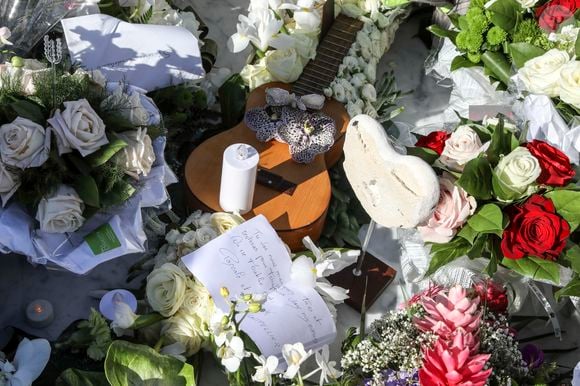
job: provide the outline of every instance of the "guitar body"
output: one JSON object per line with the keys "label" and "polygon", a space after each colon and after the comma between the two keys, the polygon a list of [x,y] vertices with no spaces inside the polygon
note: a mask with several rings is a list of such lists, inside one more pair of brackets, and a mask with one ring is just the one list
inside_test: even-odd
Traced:
{"label": "guitar body", "polygon": [[[264,143],[257,140],[255,133],[242,122],[234,127],[207,140],[197,147],[188,158],[185,168],[185,177],[189,195],[188,203],[190,208],[214,211],[221,211],[219,204],[219,195],[223,152],[230,144],[241,143],[248,144],[256,148],[260,155],[259,167],[275,174],[297,185],[292,195],[257,184],[255,190],[252,210],[243,216],[248,219],[261,214],[267,218],[282,239],[294,251],[303,250],[302,237],[309,236],[316,241],[321,235],[331,196],[331,185],[327,168],[335,164],[341,156],[345,133],[350,119],[343,105],[335,100],[327,100],[322,112],[334,119],[337,131],[335,144],[328,153],[319,155],[309,164],[300,164],[292,161],[287,144],[272,141]],[[254,89],[247,99],[246,110],[266,105],[265,90],[271,87],[290,89],[290,85],[279,83],[270,83]]]}

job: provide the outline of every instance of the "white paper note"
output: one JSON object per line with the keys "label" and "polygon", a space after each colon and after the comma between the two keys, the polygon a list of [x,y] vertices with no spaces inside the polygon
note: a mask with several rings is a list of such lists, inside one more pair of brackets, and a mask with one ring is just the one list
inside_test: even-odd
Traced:
{"label": "white paper note", "polygon": [[203,68],[197,39],[186,28],[170,26],[135,24],[128,23],[107,15],[97,14],[65,19],[61,20],[72,62],[87,70],[100,70],[106,77],[108,81],[122,82],[139,87],[149,91],[201,78],[205,74]]}
{"label": "white paper note", "polygon": [[288,252],[280,239],[265,217],[260,215],[234,228],[190,254],[183,257],[182,261],[198,280],[206,286],[218,307],[225,312],[229,312],[229,306],[220,294],[220,287],[227,287],[231,295],[266,293],[267,299],[263,306],[263,312],[247,315],[241,325],[241,329],[248,334],[256,344],[263,355],[274,355],[280,358],[283,345],[302,342],[306,348],[315,350],[333,341],[336,335],[336,328],[328,308],[319,294],[312,288],[301,286],[290,280],[292,263]]}

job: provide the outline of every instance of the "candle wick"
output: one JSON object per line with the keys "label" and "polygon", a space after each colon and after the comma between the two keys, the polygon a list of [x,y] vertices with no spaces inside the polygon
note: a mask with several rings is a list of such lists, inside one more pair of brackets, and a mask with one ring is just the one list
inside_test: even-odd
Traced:
{"label": "candle wick", "polygon": [[236,149],[237,154],[237,158],[240,160],[244,160],[248,158],[248,149],[245,145],[241,144]]}

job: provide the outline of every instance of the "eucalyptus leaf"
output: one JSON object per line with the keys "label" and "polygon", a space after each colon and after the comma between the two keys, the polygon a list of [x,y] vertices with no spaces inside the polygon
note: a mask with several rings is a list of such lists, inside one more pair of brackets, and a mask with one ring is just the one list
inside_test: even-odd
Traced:
{"label": "eucalyptus leaf", "polygon": [[491,199],[492,185],[492,172],[490,164],[488,160],[482,157],[478,157],[466,163],[461,177],[455,182],[469,194],[477,199],[483,200],[487,200]]}
{"label": "eucalyptus leaf", "polygon": [[575,277],[574,279],[569,282],[566,286],[559,290],[554,294],[557,301],[559,301],[562,296],[576,296],[576,297],[580,296],[580,277]]}
{"label": "eucalyptus leaf", "polygon": [[74,182],[73,186],[77,193],[85,204],[92,207],[99,208],[100,206],[100,199],[99,190],[96,182],[92,176],[88,175],[83,175],[76,177],[76,182]]}
{"label": "eucalyptus leaf", "polygon": [[155,385],[159,385],[186,386],[195,385],[194,369],[190,364],[182,362],[174,357],[163,355],[148,346],[135,344],[121,340],[116,340],[110,346],[104,364],[106,378],[112,386]]}
{"label": "eucalyptus leaf", "polygon": [[546,51],[529,43],[522,42],[518,43],[513,43],[509,45],[509,51],[512,58],[513,62],[517,68],[523,67],[526,62],[531,59],[539,56],[543,55]]}
{"label": "eucalyptus leaf", "polygon": [[560,266],[555,262],[534,257],[526,257],[519,259],[511,259],[503,257],[502,264],[507,267],[524,276],[537,280],[542,279],[550,281],[557,286],[560,281]]}
{"label": "eucalyptus leaf", "polygon": [[56,379],[55,386],[110,386],[104,373],[100,372],[92,372],[69,368],[59,375],[60,376]]}
{"label": "eucalyptus leaf", "polygon": [[463,238],[459,237],[455,237],[453,240],[445,244],[433,244],[431,251],[431,260],[427,271],[425,277],[429,276],[436,272],[440,268],[444,266],[467,253],[471,247],[471,244]]}
{"label": "eucalyptus leaf", "polygon": [[546,194],[546,197],[550,198],[554,204],[555,207],[558,214],[564,218],[570,225],[571,231],[572,232],[577,228],[580,223],[580,191],[564,190],[556,190]]}
{"label": "eucalyptus leaf", "polygon": [[118,152],[129,145],[124,141],[118,138],[115,138],[107,144],[102,147],[97,151],[87,156],[86,158],[89,164],[94,168],[100,166],[104,164],[108,161]]}

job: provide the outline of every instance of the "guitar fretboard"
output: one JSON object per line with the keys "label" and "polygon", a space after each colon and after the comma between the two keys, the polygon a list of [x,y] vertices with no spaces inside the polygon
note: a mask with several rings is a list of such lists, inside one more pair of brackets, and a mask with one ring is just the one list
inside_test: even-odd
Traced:
{"label": "guitar fretboard", "polygon": [[296,95],[317,94],[323,94],[323,89],[329,86],[336,76],[339,67],[350,48],[356,39],[356,34],[364,26],[362,21],[340,14],[334,21],[329,31],[318,45],[316,58],[307,64],[299,79],[293,85],[292,90]]}

